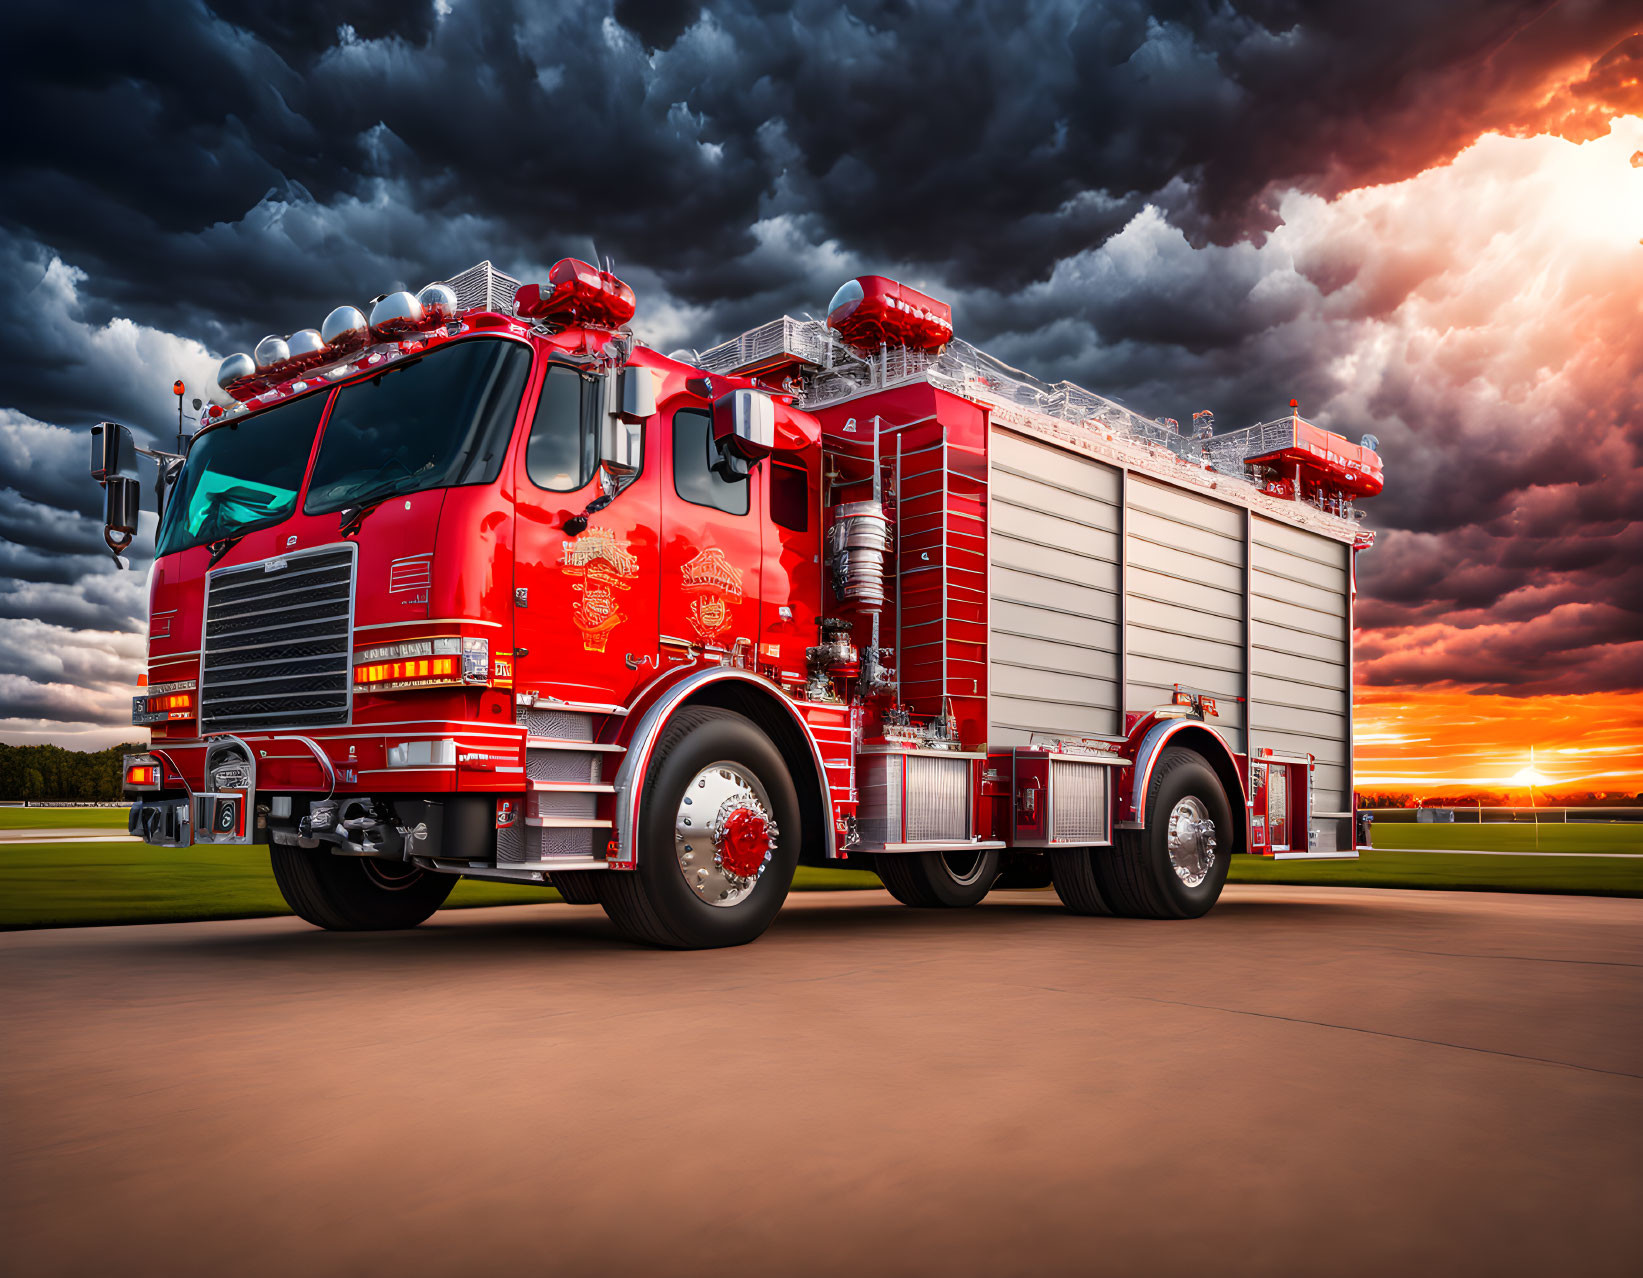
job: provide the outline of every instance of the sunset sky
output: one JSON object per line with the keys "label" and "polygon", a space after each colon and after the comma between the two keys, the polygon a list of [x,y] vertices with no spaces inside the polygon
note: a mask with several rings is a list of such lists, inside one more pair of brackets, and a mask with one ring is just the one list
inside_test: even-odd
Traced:
{"label": "sunset sky", "polygon": [[331,307],[448,275],[484,257],[529,280],[562,255],[611,254],[640,297],[636,328],[653,345],[703,347],[781,312],[818,314],[840,281],[868,270],[898,277],[952,303],[958,334],[1048,380],[1073,379],[1153,416],[1213,408],[1223,429],[1274,416],[1293,396],[1323,426],[1381,440],[1387,491],[1368,506],[1377,544],[1359,560],[1357,770],[1360,790],[1503,789],[1530,763],[1552,791],[1643,792],[1643,19],[1635,2],[1508,0],[1312,5],[1279,0],[989,4],[611,4],[178,2],[113,7],[88,22],[57,6],[9,6],[0,21],[0,53],[19,126],[0,143],[0,444],[0,739],[96,747],[131,738],[128,697],[141,660],[144,562],[118,574],[101,549],[98,491],[86,476],[86,426],[106,416],[160,439],[176,428],[172,379],[203,388],[223,354],[318,322]]}

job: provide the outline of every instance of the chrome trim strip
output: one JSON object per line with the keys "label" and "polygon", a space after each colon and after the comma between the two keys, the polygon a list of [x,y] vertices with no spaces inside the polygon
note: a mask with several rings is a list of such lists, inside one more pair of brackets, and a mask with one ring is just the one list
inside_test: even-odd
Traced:
{"label": "chrome trim strip", "polygon": [[354,627],[355,634],[373,630],[419,625],[444,624],[457,624],[479,626],[493,628],[503,628],[501,623],[470,618],[419,618]]}
{"label": "chrome trim strip", "polygon": [[880,854],[907,854],[936,851],[980,851],[1004,849],[1009,845],[999,840],[979,840],[972,842],[949,842],[945,841],[879,844],[857,843],[848,849],[852,855],[861,853]]}

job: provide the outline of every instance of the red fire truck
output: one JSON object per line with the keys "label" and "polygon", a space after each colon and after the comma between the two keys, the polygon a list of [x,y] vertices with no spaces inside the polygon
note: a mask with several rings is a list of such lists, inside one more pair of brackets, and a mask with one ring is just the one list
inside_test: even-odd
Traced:
{"label": "red fire truck", "polygon": [[554,886],[571,902],[600,904],[628,937],[674,948],[743,943],[765,931],[800,865],[870,869],[908,906],[973,906],[999,882],[1054,887],[1074,912],[1164,918],[1201,916],[1219,896],[1231,855],[1352,856],[1352,556],[1369,542],[1351,500],[1379,487],[1379,459],[1297,416],[1218,436],[1206,412],[1186,432],[1065,382],[1046,385],[955,338],[949,307],[907,286],[873,275],[845,283],[823,321],[780,318],[702,353],[647,350],[631,336],[634,293],[608,270],[568,259],[528,286],[482,263],[452,279],[333,312],[322,325],[232,356],[185,457],[136,448],[125,426],[95,427],[92,471],[106,489],[107,540],[118,558],[137,529],[137,451],[159,462],[162,514],[149,589],[148,671],[132,719],[152,730],[151,748],[125,760],[131,829],[153,845],[267,844],[280,890],[300,917],[327,929],[409,928],[432,914],[461,876]]}

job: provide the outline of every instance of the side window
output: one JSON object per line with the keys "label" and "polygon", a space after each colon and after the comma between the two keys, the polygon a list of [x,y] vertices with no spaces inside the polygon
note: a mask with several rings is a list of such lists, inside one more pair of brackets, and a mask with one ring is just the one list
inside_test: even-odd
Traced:
{"label": "side window", "polygon": [[808,531],[809,497],[807,471],[802,467],[772,463],[769,472],[770,507],[772,522],[783,528],[800,533]]}
{"label": "side window", "polygon": [[544,377],[528,441],[526,457],[527,472],[534,484],[548,491],[578,491],[592,479],[597,462],[597,385],[570,368],[550,365]]}
{"label": "side window", "polygon": [[715,459],[710,414],[703,410],[683,409],[674,413],[672,431],[674,479],[676,492],[686,501],[735,515],[746,515],[750,509],[749,482],[745,480],[727,480],[711,467]]}

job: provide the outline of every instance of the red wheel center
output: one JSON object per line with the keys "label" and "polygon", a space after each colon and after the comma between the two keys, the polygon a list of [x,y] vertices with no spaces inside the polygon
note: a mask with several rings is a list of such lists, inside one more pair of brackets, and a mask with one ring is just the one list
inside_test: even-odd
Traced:
{"label": "red wheel center", "polygon": [[761,869],[770,846],[768,821],[754,810],[745,807],[736,809],[726,818],[718,849],[722,867],[727,871],[741,878],[753,878]]}

